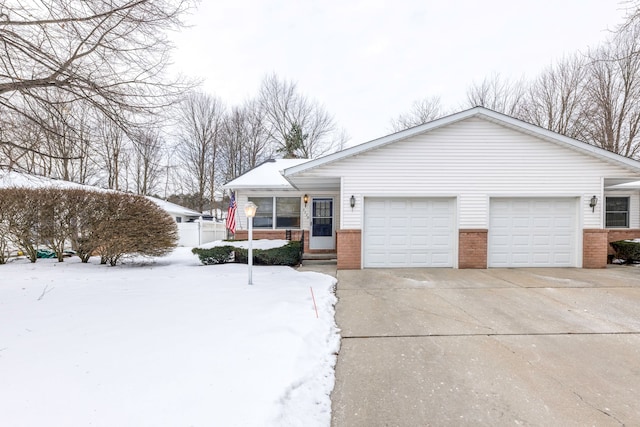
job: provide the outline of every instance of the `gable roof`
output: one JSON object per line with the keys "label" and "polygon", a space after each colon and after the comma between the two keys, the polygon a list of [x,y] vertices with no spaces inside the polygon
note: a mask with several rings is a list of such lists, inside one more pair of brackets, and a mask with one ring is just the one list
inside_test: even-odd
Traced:
{"label": "gable roof", "polygon": [[197,217],[202,216],[202,213],[186,207],[165,200],[150,196],[144,196],[153,202],[168,213],[181,215],[182,216],[193,216]]}
{"label": "gable roof", "polygon": [[482,107],[475,107],[406,130],[363,143],[329,155],[286,168],[283,173],[285,178],[324,165],[347,158],[421,134],[473,117],[478,117],[536,136],[540,138],[584,153],[624,167],[640,171],[640,162],[586,143],[557,133],[498,112]]}
{"label": "gable roof", "polygon": [[309,162],[309,159],[270,159],[223,185],[223,188],[228,189],[291,189],[295,188],[281,175],[283,170]]}

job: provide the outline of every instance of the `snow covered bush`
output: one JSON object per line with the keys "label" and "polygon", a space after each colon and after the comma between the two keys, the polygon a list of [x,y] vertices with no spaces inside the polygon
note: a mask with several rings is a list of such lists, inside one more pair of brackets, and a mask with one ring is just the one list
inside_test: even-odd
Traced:
{"label": "snow covered bush", "polygon": [[192,253],[196,254],[204,265],[212,265],[225,263],[229,261],[233,252],[235,248],[231,246],[217,246],[210,248],[206,249],[200,248],[193,248]]}
{"label": "snow covered bush", "polygon": [[622,240],[609,243],[617,253],[615,255],[617,259],[625,260],[628,264],[634,261],[640,261],[640,241],[626,240]]}

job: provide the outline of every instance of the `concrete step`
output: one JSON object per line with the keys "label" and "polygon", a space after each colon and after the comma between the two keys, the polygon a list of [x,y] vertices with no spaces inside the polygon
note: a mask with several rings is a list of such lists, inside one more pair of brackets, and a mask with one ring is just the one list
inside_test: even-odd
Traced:
{"label": "concrete step", "polygon": [[337,260],[337,255],[334,251],[334,253],[304,253],[303,256],[303,260],[309,260],[326,261],[330,260],[335,261]]}

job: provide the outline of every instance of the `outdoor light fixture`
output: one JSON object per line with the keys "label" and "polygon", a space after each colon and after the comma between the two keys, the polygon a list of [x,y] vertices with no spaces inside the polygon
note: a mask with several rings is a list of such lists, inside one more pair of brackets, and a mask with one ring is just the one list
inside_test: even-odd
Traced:
{"label": "outdoor light fixture", "polygon": [[353,194],[350,198],[350,207],[353,209],[355,207],[356,201],[355,197]]}
{"label": "outdoor light fixture", "polygon": [[591,199],[590,202],[589,206],[592,208],[592,212],[596,211],[595,210],[595,206],[597,205],[598,199],[595,194]]}
{"label": "outdoor light fixture", "polygon": [[245,212],[248,222],[248,284],[252,286],[252,267],[253,263],[252,242],[252,233],[253,219],[255,215],[257,210],[257,206],[252,202],[248,202],[244,208]]}
{"label": "outdoor light fixture", "polygon": [[303,197],[303,200],[306,207],[309,200],[309,197],[306,193]]}

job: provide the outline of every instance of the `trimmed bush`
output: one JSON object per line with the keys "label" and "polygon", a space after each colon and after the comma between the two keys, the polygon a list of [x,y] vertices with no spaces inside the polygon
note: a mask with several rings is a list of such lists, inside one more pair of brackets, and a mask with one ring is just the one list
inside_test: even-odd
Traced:
{"label": "trimmed bush", "polygon": [[610,244],[616,252],[616,258],[624,260],[628,263],[635,261],[640,261],[640,242],[629,241],[625,240],[620,241],[612,242]]}
{"label": "trimmed bush", "polygon": [[21,249],[32,262],[36,262],[39,246],[48,246],[55,254],[59,261],[63,261],[65,245],[69,244],[85,263],[93,253],[100,255],[102,263],[108,263],[113,266],[125,255],[161,256],[170,252],[176,245],[178,237],[177,227],[171,216],[151,201],[141,196],[110,191],[106,192],[48,188],[37,189],[25,188],[9,188],[0,190],[0,263],[6,261],[8,245]]}
{"label": "trimmed bush", "polygon": [[209,249],[195,248],[192,249],[192,253],[196,254],[204,265],[211,265],[220,264],[228,262],[231,258],[232,253],[235,248],[231,246],[217,246]]}
{"label": "trimmed bush", "polygon": [[[284,246],[276,248],[262,250],[257,248],[253,250],[254,265],[278,265],[295,266],[300,264],[302,259],[301,242],[299,241],[291,241]],[[235,248],[235,262],[242,263],[248,263],[248,250],[241,248]]]}
{"label": "trimmed bush", "polygon": [[[281,247],[269,249],[253,249],[253,261],[255,265],[276,265],[295,266],[300,264],[302,260],[301,241],[292,241]],[[233,252],[233,262],[248,264],[248,249],[226,245],[208,249],[196,248],[192,249],[192,253],[196,254],[204,265],[211,265],[231,262]]]}

